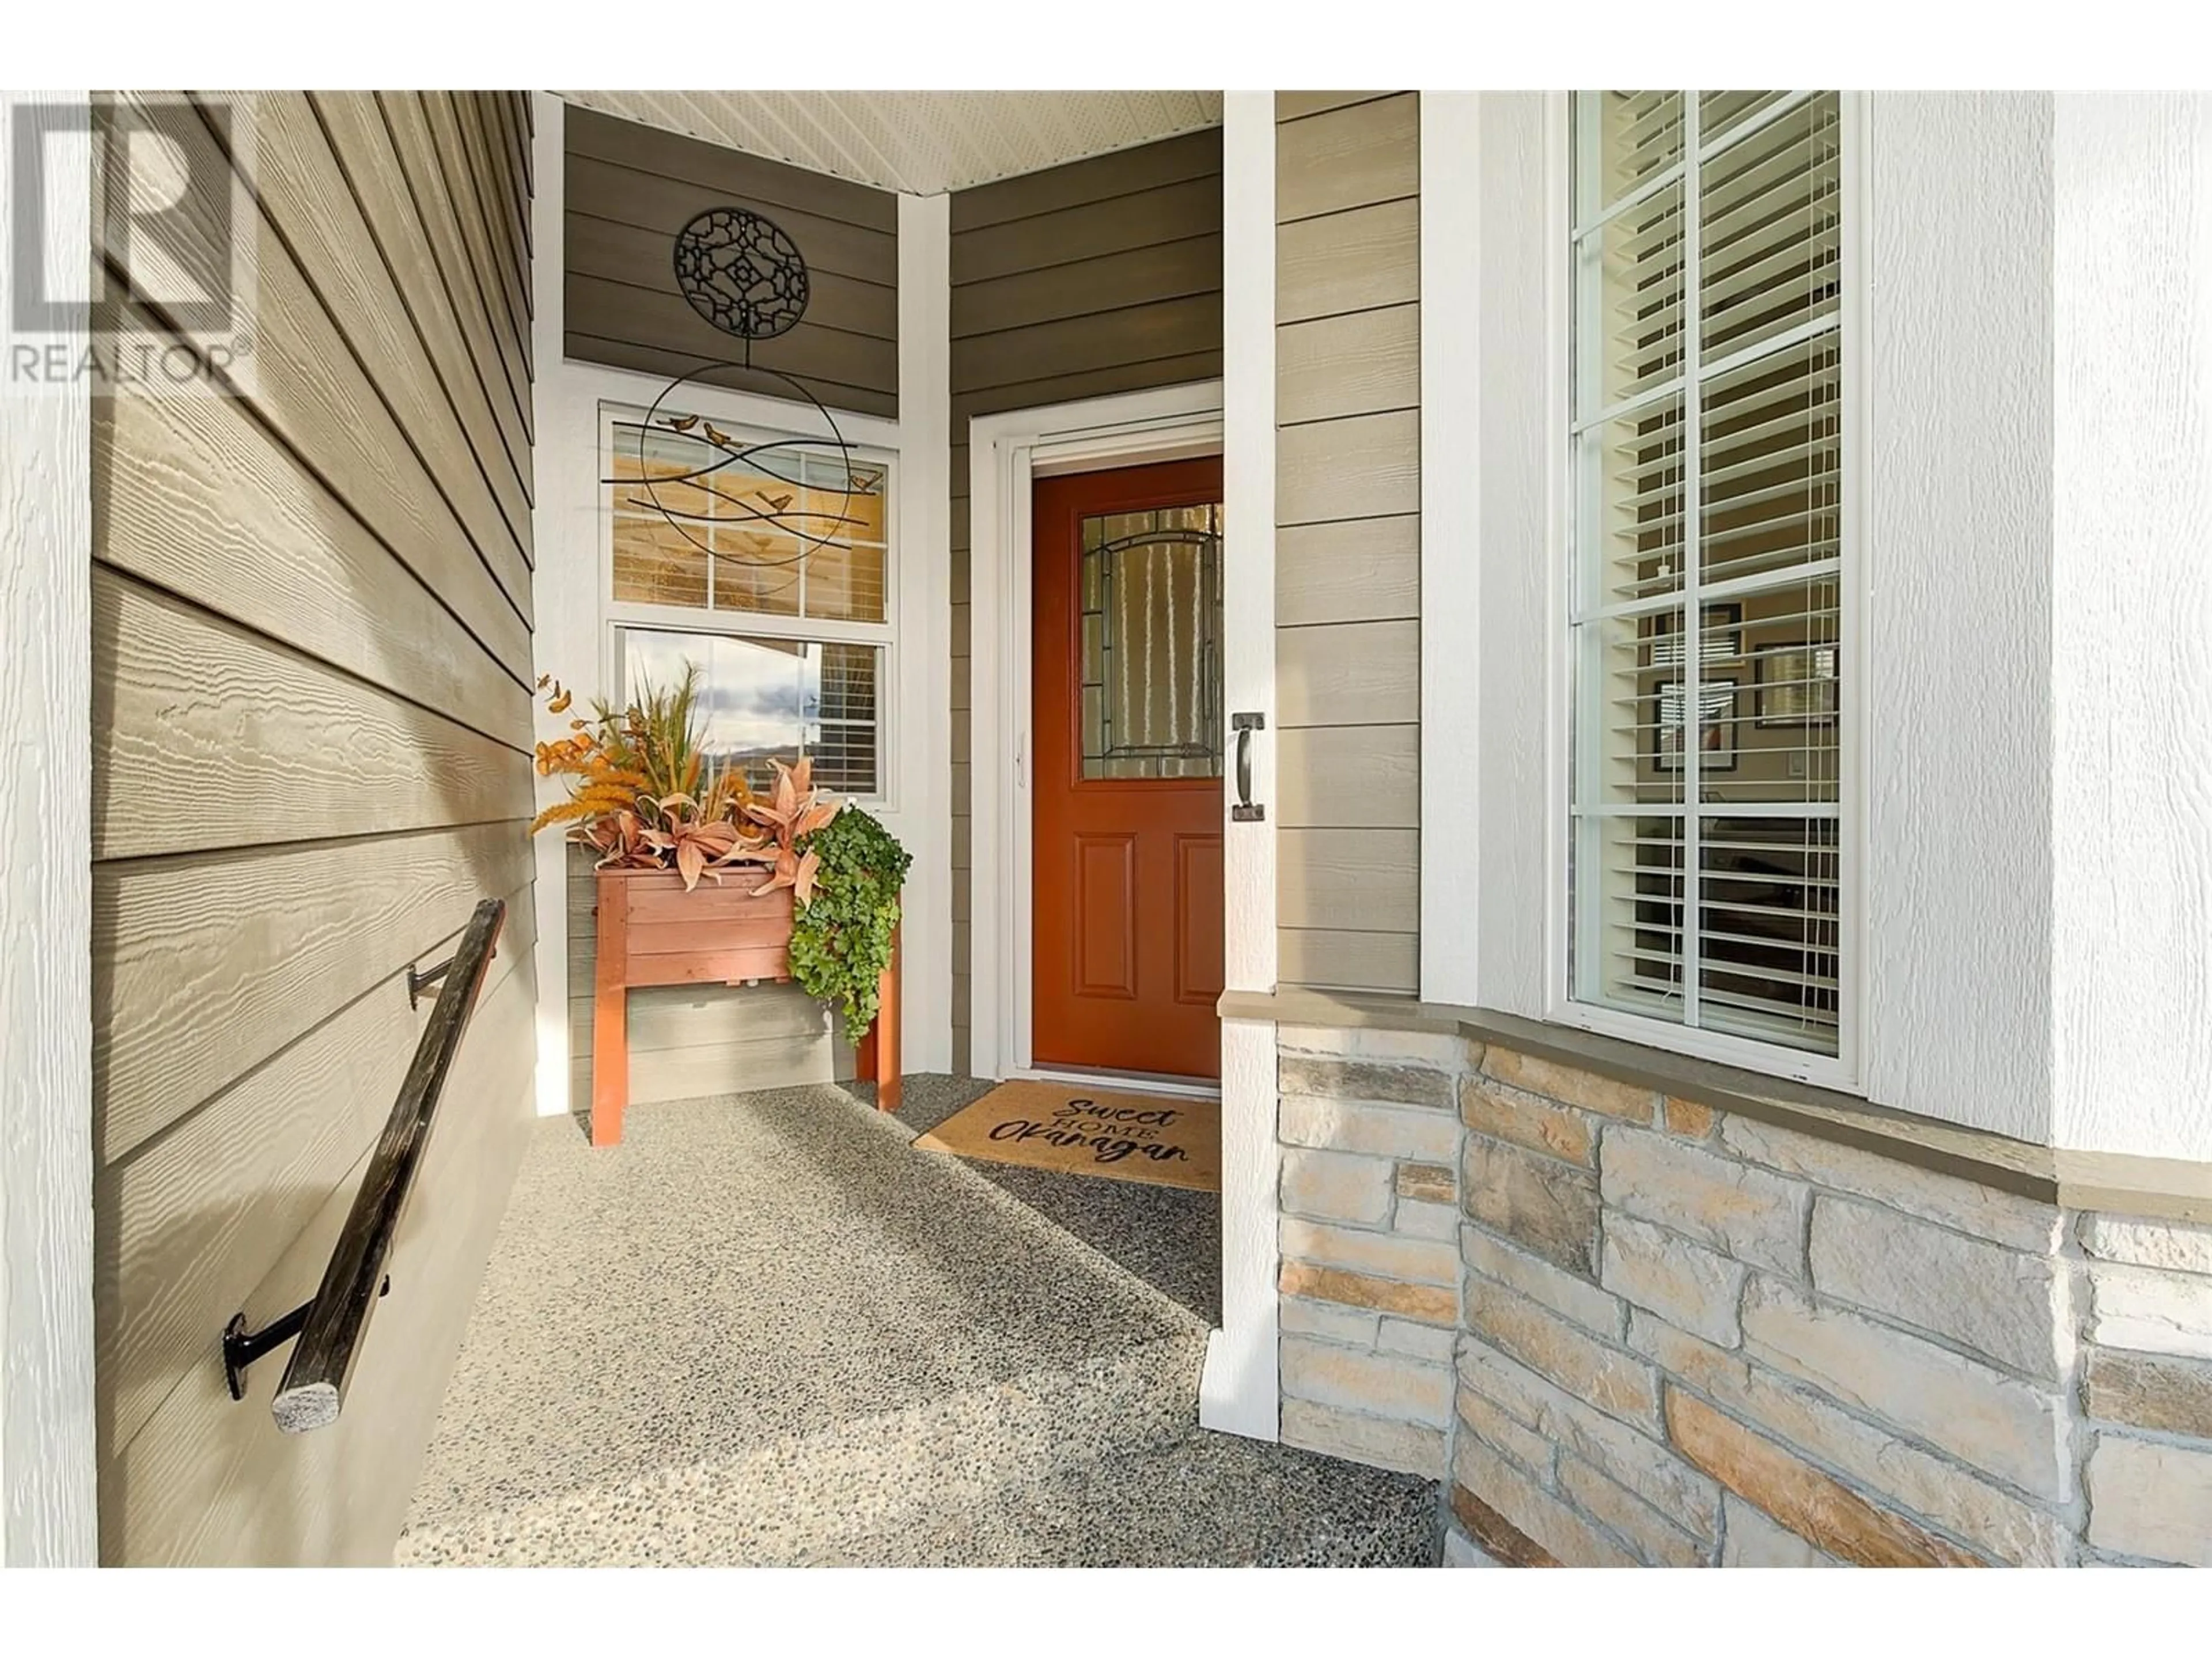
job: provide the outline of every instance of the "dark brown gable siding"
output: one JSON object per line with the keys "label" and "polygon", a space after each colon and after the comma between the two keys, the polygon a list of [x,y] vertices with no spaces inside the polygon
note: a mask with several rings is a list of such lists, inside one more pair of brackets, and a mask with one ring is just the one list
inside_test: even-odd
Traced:
{"label": "dark brown gable siding", "polygon": [[[775,221],[797,244],[810,269],[810,302],[803,320],[787,334],[753,347],[753,362],[790,375],[830,406],[895,416],[897,389],[897,195],[571,106],[565,117],[566,191],[565,351],[569,357],[668,376],[686,373],[703,360],[733,360],[744,346],[699,318],[677,288],[671,264],[673,238],[695,215],[718,205],[749,208]],[[777,388],[738,371],[709,371],[701,380],[771,395]]]}
{"label": "dark brown gable siding", "polygon": [[954,1052],[955,1070],[967,1072],[970,1059],[969,578],[969,422],[977,416],[1216,378],[1221,374],[1222,272],[1221,135],[1218,128],[953,193],[951,204],[951,559]]}

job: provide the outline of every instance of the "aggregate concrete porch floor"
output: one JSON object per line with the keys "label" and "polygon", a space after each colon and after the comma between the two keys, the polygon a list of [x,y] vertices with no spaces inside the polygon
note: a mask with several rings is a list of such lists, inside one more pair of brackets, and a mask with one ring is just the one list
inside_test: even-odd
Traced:
{"label": "aggregate concrete porch floor", "polygon": [[795,1089],[634,1109],[622,1147],[595,1152],[567,1119],[536,1125],[396,1553],[401,1564],[1029,1565],[1427,1565],[1437,1557],[1432,1484],[1196,1429],[1195,1398],[1218,1258],[1200,1270],[1177,1252],[1214,1223],[1171,1190],[972,1164],[913,1148],[910,1138],[974,1096],[974,1085],[919,1078],[899,1117],[879,1115],[843,1088]]}
{"label": "aggregate concrete porch floor", "polygon": [[[1048,1170],[969,1161],[968,1168],[1093,1248],[1212,1328],[1220,1321],[1221,1249],[1219,1194],[1073,1175]],[[995,1086],[992,1083],[939,1074],[908,1079],[897,1118],[918,1135],[933,1128]]]}

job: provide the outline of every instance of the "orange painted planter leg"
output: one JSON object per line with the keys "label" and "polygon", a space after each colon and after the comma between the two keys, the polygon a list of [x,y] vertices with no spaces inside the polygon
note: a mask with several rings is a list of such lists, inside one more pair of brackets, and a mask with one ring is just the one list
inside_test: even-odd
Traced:
{"label": "orange painted planter leg", "polygon": [[626,1013],[628,883],[602,883],[599,890],[594,1016],[591,1140],[595,1148],[619,1145],[629,1087]]}
{"label": "orange painted planter leg", "polygon": [[899,996],[901,934],[895,926],[891,960],[879,982],[879,1015],[861,1041],[856,1058],[856,1074],[860,1080],[877,1082],[877,1104],[881,1112],[896,1112],[902,1099]]}

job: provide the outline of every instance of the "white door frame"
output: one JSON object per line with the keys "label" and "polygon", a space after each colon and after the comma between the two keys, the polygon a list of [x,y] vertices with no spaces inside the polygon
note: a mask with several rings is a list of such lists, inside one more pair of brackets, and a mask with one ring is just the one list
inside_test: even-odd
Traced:
{"label": "white door frame", "polygon": [[1032,975],[1031,706],[1031,491],[1037,477],[1220,453],[1223,447],[1222,383],[1217,380],[975,418],[970,424],[972,691],[971,1071],[980,1078],[1035,1077],[1030,988]]}

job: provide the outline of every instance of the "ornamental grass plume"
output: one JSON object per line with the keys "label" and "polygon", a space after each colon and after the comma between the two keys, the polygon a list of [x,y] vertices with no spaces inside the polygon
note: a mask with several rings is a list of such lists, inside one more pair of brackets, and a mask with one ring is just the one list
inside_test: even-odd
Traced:
{"label": "ornamental grass plume", "polygon": [[[817,861],[798,844],[836,814],[840,803],[821,797],[812,786],[809,759],[790,767],[777,760],[775,788],[765,801],[751,789],[741,768],[728,761],[712,763],[700,745],[697,715],[699,669],[689,660],[675,684],[658,686],[641,678],[634,700],[620,711],[599,702],[591,718],[572,718],[568,736],[536,744],[537,772],[571,779],[568,799],[541,811],[530,825],[531,834],[558,823],[569,824],[568,838],[597,852],[597,866],[678,870],[689,890],[704,876],[720,881],[721,866],[750,863],[770,867],[758,894],[788,886],[801,904],[812,895]],[[572,695],[548,675],[538,681],[550,714],[566,712]]]}

